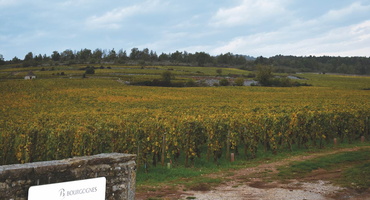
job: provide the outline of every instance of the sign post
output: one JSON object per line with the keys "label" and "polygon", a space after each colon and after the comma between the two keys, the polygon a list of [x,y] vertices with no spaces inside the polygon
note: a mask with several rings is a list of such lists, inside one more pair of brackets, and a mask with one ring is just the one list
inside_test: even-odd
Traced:
{"label": "sign post", "polygon": [[29,188],[28,195],[28,200],[88,200],[105,200],[106,184],[106,177],[101,177],[99,178],[95,178],[75,181],[58,183],[51,184],[45,185],[33,186]]}

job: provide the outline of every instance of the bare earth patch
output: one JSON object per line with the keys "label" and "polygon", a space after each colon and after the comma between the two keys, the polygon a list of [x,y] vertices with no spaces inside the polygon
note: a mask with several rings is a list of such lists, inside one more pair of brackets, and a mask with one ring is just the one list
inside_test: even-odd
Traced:
{"label": "bare earth patch", "polygon": [[[253,200],[271,200],[269,199],[280,200],[294,199],[301,200],[308,199],[317,200],[324,200],[335,199],[331,197],[329,197],[334,195],[337,191],[341,191],[343,189],[332,185],[327,182],[321,181],[310,183],[295,181],[288,184],[282,184],[274,183],[258,185],[262,182],[254,183],[249,184],[251,185],[242,185],[235,187],[228,185],[223,185],[218,187],[211,191],[205,192],[192,192],[192,196],[196,199],[209,200]],[[189,196],[183,195],[184,199]]]}
{"label": "bare earth patch", "polygon": [[221,184],[215,187],[204,187],[204,190],[193,190],[183,191],[183,187],[176,190],[169,191],[164,188],[162,190],[151,193],[149,192],[145,195],[138,193],[136,199],[166,199],[170,200],[175,199],[187,199],[210,200],[285,200],[289,199],[294,200],[333,200],[335,199],[350,200],[370,199],[370,194],[365,192],[360,194],[331,184],[330,179],[340,176],[341,171],[339,170],[329,172],[323,169],[316,170],[301,180],[277,181],[270,177],[278,172],[277,168],[288,164],[293,161],[301,161],[325,155],[333,154],[345,151],[356,151],[360,148],[353,148],[349,149],[343,149],[327,153],[315,153],[308,156],[296,156],[275,162],[268,161],[255,167],[233,170],[226,173],[210,174],[205,176],[217,178],[222,177],[225,181]]}

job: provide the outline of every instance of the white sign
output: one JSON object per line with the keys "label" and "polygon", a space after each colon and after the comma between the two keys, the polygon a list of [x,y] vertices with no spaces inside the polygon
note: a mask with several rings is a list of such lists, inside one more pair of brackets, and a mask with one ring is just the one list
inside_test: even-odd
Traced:
{"label": "white sign", "polygon": [[28,194],[28,200],[105,200],[106,184],[106,177],[97,178],[66,182],[44,185],[34,186],[30,187]]}

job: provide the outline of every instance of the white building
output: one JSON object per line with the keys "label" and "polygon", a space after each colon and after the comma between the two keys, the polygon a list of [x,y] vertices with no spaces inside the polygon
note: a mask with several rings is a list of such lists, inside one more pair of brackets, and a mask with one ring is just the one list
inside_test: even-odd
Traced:
{"label": "white building", "polygon": [[26,80],[36,79],[36,75],[31,71],[23,78]]}

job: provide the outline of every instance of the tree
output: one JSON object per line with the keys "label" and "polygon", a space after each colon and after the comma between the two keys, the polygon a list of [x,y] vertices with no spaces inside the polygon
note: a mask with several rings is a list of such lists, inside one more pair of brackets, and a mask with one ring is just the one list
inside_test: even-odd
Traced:
{"label": "tree", "polygon": [[85,62],[90,61],[88,60],[92,57],[92,53],[90,49],[86,49],[86,48],[77,53],[79,57],[80,60],[81,58],[81,61]]}
{"label": "tree", "polygon": [[22,64],[23,67],[28,67],[33,66],[37,64],[34,60],[34,57],[32,52],[30,52],[27,54],[26,55],[24,59],[24,62]]}
{"label": "tree", "polygon": [[66,50],[62,52],[60,56],[62,61],[72,61],[75,57],[75,56],[72,50],[68,49],[66,49]]}
{"label": "tree", "polygon": [[49,61],[50,60],[50,56],[49,58],[45,53],[43,56],[43,61],[46,62],[44,61]]}
{"label": "tree", "polygon": [[19,63],[22,61],[17,57],[16,56],[12,59],[12,63],[17,64],[15,63]]}
{"label": "tree", "polygon": [[210,62],[211,60],[211,56],[208,54],[204,52],[197,52],[195,53],[196,59],[196,60],[199,66],[204,66],[205,64]]}
{"label": "tree", "polygon": [[258,65],[258,64],[263,65],[268,64],[269,63],[269,59],[267,58],[265,58],[263,56],[257,57],[255,61],[253,62]]}
{"label": "tree", "polygon": [[140,52],[138,48],[132,48],[131,51],[130,55],[130,59],[134,60],[139,58],[139,56]]}
{"label": "tree", "polygon": [[92,57],[98,62],[100,62],[102,58],[103,54],[103,51],[100,49],[98,48],[94,50],[92,54]]}
{"label": "tree", "polygon": [[171,84],[171,80],[175,79],[175,77],[170,71],[167,71],[163,72],[161,76],[162,76],[162,80],[164,84],[169,85]]}
{"label": "tree", "polygon": [[219,82],[220,86],[228,86],[230,84],[228,80],[224,78],[225,79],[221,79]]}
{"label": "tree", "polygon": [[58,51],[53,51],[53,54],[51,56],[52,60],[55,61],[59,61],[61,56],[60,55]]}
{"label": "tree", "polygon": [[259,66],[258,69],[257,75],[255,80],[259,82],[260,85],[265,86],[271,86],[273,77],[272,71],[271,67],[267,66]]}
{"label": "tree", "polygon": [[182,62],[183,57],[182,52],[177,51],[171,54],[171,61],[174,62],[178,62],[176,63]]}
{"label": "tree", "polygon": [[0,65],[6,64],[5,63],[4,58],[2,54],[0,54]]}
{"label": "tree", "polygon": [[108,61],[114,62],[116,60],[117,56],[116,51],[115,52],[114,47],[110,52],[109,50],[108,59],[107,57]]}
{"label": "tree", "polygon": [[222,54],[221,54],[216,58],[218,63],[221,64],[225,65],[230,64],[232,64],[233,59],[234,55],[229,52],[230,53]]}
{"label": "tree", "polygon": [[222,69],[217,69],[216,72],[220,77],[222,74]]}
{"label": "tree", "polygon": [[236,79],[235,80],[235,84],[238,86],[243,86],[244,84],[244,79],[240,77]]}
{"label": "tree", "polygon": [[169,59],[169,55],[168,55],[164,53],[162,53],[158,58],[158,60],[162,62],[170,60]]}
{"label": "tree", "polygon": [[239,55],[235,55],[235,60],[233,64],[241,65],[245,65],[247,62],[246,58],[244,57],[246,56]]}
{"label": "tree", "polygon": [[41,54],[37,55],[34,57],[34,59],[37,63],[38,62],[42,62],[43,58]]}
{"label": "tree", "polygon": [[154,61],[158,59],[157,53],[152,51],[151,49],[150,54],[150,58],[153,62]]}
{"label": "tree", "polygon": [[124,60],[128,59],[127,58],[127,54],[126,51],[125,51],[122,49],[121,48],[118,52],[118,58]]}
{"label": "tree", "polygon": [[87,67],[85,73],[86,74],[95,74],[95,71],[93,67]]}
{"label": "tree", "polygon": [[25,55],[24,61],[29,61],[33,60],[33,54],[34,53],[30,52],[29,53]]}
{"label": "tree", "polygon": [[140,58],[145,61],[149,61],[150,59],[150,55],[149,50],[150,49],[146,48],[142,50]]}

